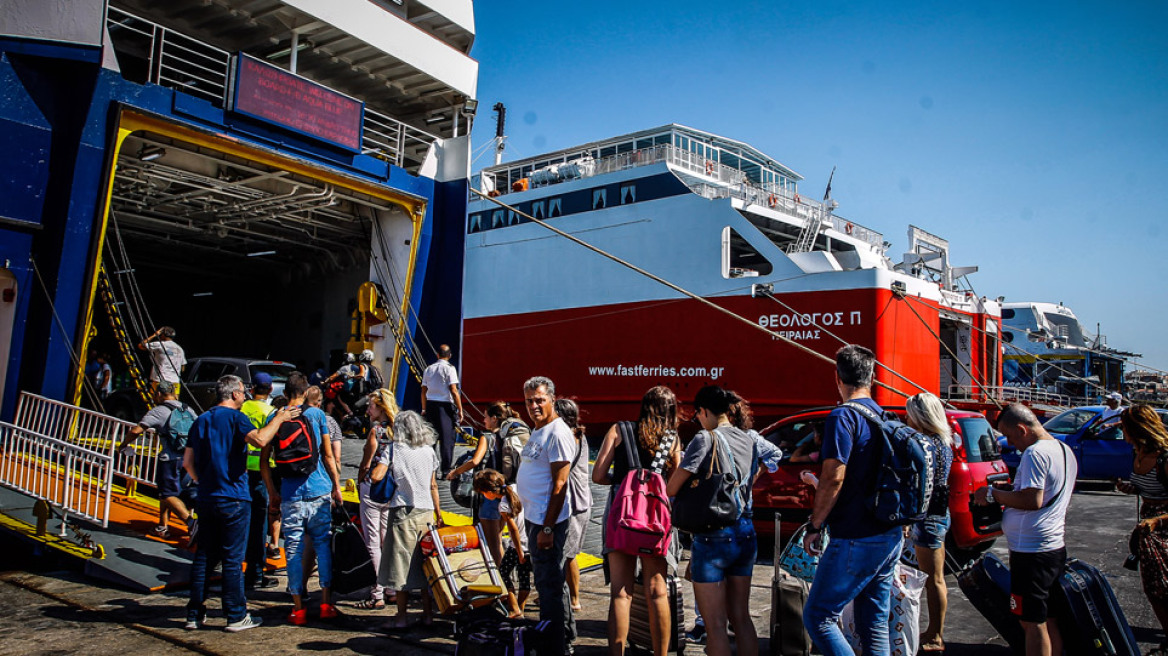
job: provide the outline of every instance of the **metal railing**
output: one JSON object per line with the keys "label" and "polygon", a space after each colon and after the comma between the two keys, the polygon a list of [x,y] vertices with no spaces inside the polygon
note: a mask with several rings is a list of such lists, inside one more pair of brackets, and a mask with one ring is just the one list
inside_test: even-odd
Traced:
{"label": "metal railing", "polygon": [[1067,408],[1072,407],[1077,404],[1075,399],[1069,396],[1025,387],[1001,386],[966,385],[954,384],[949,386],[947,399],[994,399],[1003,403],[1043,404]]}
{"label": "metal railing", "polygon": [[[148,66],[147,82],[184,92],[206,100],[218,107],[224,107],[232,57],[232,53],[117,8],[109,6],[106,24],[116,51],[142,58]],[[441,138],[366,107],[362,145],[363,151],[380,157],[398,166],[404,166],[406,156],[416,151],[424,151]]]}
{"label": "metal railing", "polygon": [[107,528],[112,495],[113,460],[110,455],[72,444],[5,422],[0,422],[0,485],[40,499],[69,513],[82,516]]}
{"label": "metal railing", "polygon": [[154,487],[157,459],[161,446],[159,437],[152,432],[139,436],[126,452],[117,451],[118,447],[135,424],[91,410],[78,407],[28,392],[21,392],[14,420],[17,427],[76,446],[105,454],[114,464],[114,471],[117,475]]}
{"label": "metal railing", "polygon": [[[688,184],[694,193],[708,199],[735,198],[750,204],[767,207],[800,220],[806,225],[816,221],[830,220],[832,227],[841,232],[863,241],[882,251],[884,242],[882,234],[831,214],[824,203],[803,197],[794,191],[783,189],[778,185],[760,186],[750,183],[743,171],[712,161],[699,154],[668,144],[660,144],[646,148],[627,152],[595,160],[590,173],[585,172],[581,177],[590,177],[664,162],[701,176]],[[506,184],[500,184],[490,171],[483,171],[481,175],[491,176],[500,195],[511,191]],[[538,187],[560,182],[532,185]]]}

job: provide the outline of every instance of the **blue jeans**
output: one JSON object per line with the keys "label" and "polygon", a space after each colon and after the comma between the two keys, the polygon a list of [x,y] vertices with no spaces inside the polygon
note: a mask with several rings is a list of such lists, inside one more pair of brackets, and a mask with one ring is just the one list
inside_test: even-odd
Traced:
{"label": "blue jeans", "polygon": [[187,610],[187,621],[200,620],[205,613],[206,585],[217,565],[223,563],[222,591],[224,613],[229,623],[241,620],[247,615],[243,578],[243,558],[247,540],[250,515],[250,501],[213,497],[198,500],[197,511],[200,522],[200,528],[195,556],[191,566],[191,590]]}
{"label": "blue jeans", "polygon": [[526,526],[531,564],[539,599],[540,620],[550,622],[547,643],[553,646],[553,652],[562,645],[565,653],[577,634],[566,582],[565,569],[568,563],[565,550],[570,520],[565,520],[554,525],[553,546],[548,549],[539,549],[538,539],[543,527],[529,522]]}
{"label": "blue jeans", "polygon": [[825,656],[852,655],[853,651],[844,637],[838,623],[842,611],[846,603],[853,600],[857,629],[865,656],[885,656],[890,653],[889,636],[889,619],[895,567],[902,548],[902,529],[898,525],[879,535],[856,539],[831,538],[828,547],[822,556],[804,610],[804,623],[813,642]]}
{"label": "blue jeans", "polygon": [[264,577],[264,570],[266,566],[266,548],[269,498],[266,486],[260,473],[248,471],[251,500],[251,517],[249,525],[247,544],[245,552],[245,560],[247,567],[245,574],[245,585],[253,584]]}
{"label": "blue jeans", "polygon": [[320,588],[331,588],[332,563],[331,538],[332,519],[330,494],[312,499],[296,501],[286,501],[281,504],[282,525],[287,561],[288,593],[303,596],[307,595],[303,558],[306,550],[305,535],[311,540],[316,557]]}
{"label": "blue jeans", "polygon": [[752,520],[748,517],[743,517],[735,525],[711,532],[694,535],[691,553],[691,574],[693,583],[719,583],[732,576],[741,577],[751,577],[757,554],[757,539]]}

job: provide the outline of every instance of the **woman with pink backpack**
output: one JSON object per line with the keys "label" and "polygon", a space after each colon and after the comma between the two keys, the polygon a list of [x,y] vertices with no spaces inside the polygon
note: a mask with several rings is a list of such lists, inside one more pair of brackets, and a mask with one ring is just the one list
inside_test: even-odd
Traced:
{"label": "woman with pink backpack", "polygon": [[611,584],[608,630],[610,652],[615,655],[624,654],[629,628],[629,618],[637,559],[641,562],[654,655],[663,656],[668,651],[670,622],[666,577],[669,570],[676,567],[675,557],[671,556],[672,536],[669,501],[665,491],[665,482],[680,462],[680,444],[677,436],[678,410],[676,397],[667,386],[650,388],[643,398],[638,422],[620,422],[612,426],[604,438],[593,469],[592,479],[595,484],[612,486],[604,524],[604,553],[608,561]]}

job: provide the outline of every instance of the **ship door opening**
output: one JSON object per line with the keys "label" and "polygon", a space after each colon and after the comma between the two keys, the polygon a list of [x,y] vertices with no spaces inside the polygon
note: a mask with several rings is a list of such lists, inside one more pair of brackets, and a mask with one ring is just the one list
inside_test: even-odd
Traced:
{"label": "ship door opening", "polygon": [[940,318],[939,335],[942,343],[938,345],[940,352],[940,393],[947,398],[966,398],[974,395],[974,382],[969,372],[973,371],[972,362],[972,326],[964,320],[944,317]]}
{"label": "ship door opening", "polygon": [[[406,203],[371,193],[360,184],[346,188],[343,178],[299,161],[281,162],[271,152],[258,154],[204,135],[138,129],[124,137],[115,166],[91,315],[89,353],[107,353],[119,387],[133,388],[123,356],[158,326],[172,326],[188,360],[206,356],[286,361],[309,373],[319,365],[335,371],[348,339],[359,286],[382,270],[389,274],[386,302],[400,308],[402,290],[408,289],[412,247],[417,235]],[[126,408],[105,408],[112,414],[134,413]],[[200,374],[188,367],[183,380]],[[139,354],[147,377],[150,363]],[[387,377],[392,374],[388,363],[381,368]],[[100,292],[105,283],[113,297]]]}

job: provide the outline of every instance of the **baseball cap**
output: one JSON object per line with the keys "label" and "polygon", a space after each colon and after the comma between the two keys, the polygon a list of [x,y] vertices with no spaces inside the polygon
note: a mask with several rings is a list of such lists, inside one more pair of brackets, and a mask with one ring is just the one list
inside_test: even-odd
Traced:
{"label": "baseball cap", "polygon": [[270,374],[263,372],[257,372],[253,377],[253,385],[266,385],[270,386],[272,383],[272,378]]}
{"label": "baseball cap", "polygon": [[1124,400],[1121,394],[1117,392],[1111,392],[1105,397],[1110,400],[1120,401]]}

